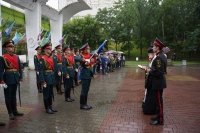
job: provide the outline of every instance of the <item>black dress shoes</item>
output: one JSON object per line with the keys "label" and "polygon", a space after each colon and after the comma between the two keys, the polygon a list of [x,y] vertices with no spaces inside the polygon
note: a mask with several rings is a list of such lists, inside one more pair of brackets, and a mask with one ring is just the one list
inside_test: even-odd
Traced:
{"label": "black dress shoes", "polygon": [[80,109],[87,110],[92,109],[90,108],[86,105],[80,105]]}
{"label": "black dress shoes", "polygon": [[11,120],[15,120],[16,119],[14,115],[13,114],[9,114],[9,119]]}
{"label": "black dress shoes", "polygon": [[164,123],[162,122],[157,121],[159,120],[154,120],[149,123],[152,125],[164,125]]}
{"label": "black dress shoes", "polygon": [[70,98],[66,98],[65,101],[70,102],[74,101]]}
{"label": "black dress shoes", "polygon": [[85,105],[88,106],[89,110],[90,109],[93,107],[89,105]]}
{"label": "black dress shoes", "polygon": [[158,118],[156,117],[151,117],[151,120],[154,121]]}
{"label": "black dress shoes", "polygon": [[59,111],[55,109],[51,106],[49,107],[51,111],[56,112],[57,112]]}
{"label": "black dress shoes", "polygon": [[73,101],[75,101],[75,99],[71,98],[69,98]]}
{"label": "black dress shoes", "polygon": [[46,113],[50,114],[54,114],[54,113],[49,107],[47,110],[46,108]]}
{"label": "black dress shoes", "polygon": [[5,126],[6,124],[2,122],[0,122],[0,126]]}
{"label": "black dress shoes", "polygon": [[12,115],[16,116],[20,116],[25,115],[23,113],[16,111],[12,113],[14,114]]}

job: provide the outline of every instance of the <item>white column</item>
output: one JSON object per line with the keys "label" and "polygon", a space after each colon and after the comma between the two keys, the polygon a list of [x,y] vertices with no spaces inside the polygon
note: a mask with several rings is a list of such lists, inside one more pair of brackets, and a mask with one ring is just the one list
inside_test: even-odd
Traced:
{"label": "white column", "polygon": [[[2,54],[2,32],[0,32],[0,57]],[[1,19],[2,21],[1,14],[1,0],[0,1],[0,27],[1,25]]]}
{"label": "white column", "polygon": [[62,38],[62,34],[63,22],[63,16],[61,13],[56,21],[52,20],[50,20],[50,24],[51,34],[51,40],[53,47],[52,45],[53,50],[55,46],[59,44],[59,40]]}
{"label": "white column", "polygon": [[37,37],[40,31],[41,27],[41,6],[39,2],[35,4],[37,5],[36,6],[34,10],[31,10],[25,9],[25,13],[26,29],[27,45],[28,51],[28,55],[29,67],[30,69],[34,69],[34,59],[33,59],[35,54],[36,54],[35,48],[38,46],[37,41]]}

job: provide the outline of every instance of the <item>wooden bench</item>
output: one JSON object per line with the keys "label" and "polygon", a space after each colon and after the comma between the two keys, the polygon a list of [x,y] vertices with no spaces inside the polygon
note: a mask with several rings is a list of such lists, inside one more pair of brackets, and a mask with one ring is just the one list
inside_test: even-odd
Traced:
{"label": "wooden bench", "polygon": [[172,60],[171,59],[167,59],[167,66],[171,66],[172,64]]}

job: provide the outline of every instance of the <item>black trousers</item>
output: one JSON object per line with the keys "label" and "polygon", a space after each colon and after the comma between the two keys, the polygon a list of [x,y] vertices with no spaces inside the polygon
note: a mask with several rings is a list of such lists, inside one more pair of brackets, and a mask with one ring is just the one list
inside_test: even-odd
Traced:
{"label": "black trousers", "polygon": [[48,83],[46,88],[43,87],[43,98],[46,99],[47,99],[53,96],[53,84],[49,85]]}
{"label": "black trousers", "polygon": [[5,89],[4,90],[5,102],[8,102],[12,100],[16,100],[16,94],[17,88],[17,84],[7,84],[8,87]]}
{"label": "black trousers", "polygon": [[156,100],[155,98],[156,102],[156,109],[157,119],[159,122],[163,122],[164,121],[163,117],[164,119],[163,112],[163,90],[155,90],[156,92],[155,91],[156,95]]}
{"label": "black trousers", "polygon": [[82,84],[81,96],[85,96],[88,95],[89,90],[91,82],[91,79],[81,79],[81,83],[82,81],[81,86]]}

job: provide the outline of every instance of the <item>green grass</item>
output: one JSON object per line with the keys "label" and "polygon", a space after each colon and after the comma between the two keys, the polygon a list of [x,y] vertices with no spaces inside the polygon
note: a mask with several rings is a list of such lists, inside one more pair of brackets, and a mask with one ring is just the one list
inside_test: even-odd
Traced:
{"label": "green grass", "polygon": [[[186,61],[186,64],[189,65],[200,65],[200,61]],[[172,61],[172,65],[182,65],[182,61]]]}
{"label": "green grass", "polygon": [[[148,65],[149,63],[149,61],[126,61],[126,65],[131,66],[144,65]],[[189,65],[200,65],[200,61],[189,61],[191,62],[187,61],[186,64]],[[172,61],[172,65],[182,65],[182,61]]]}

